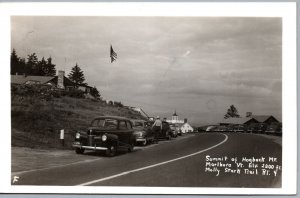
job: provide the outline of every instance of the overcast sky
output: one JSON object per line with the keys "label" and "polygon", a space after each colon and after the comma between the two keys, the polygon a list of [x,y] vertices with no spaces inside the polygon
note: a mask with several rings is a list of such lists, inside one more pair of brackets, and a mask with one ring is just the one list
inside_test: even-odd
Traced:
{"label": "overcast sky", "polygon": [[[67,75],[77,62],[83,71],[87,82],[90,86],[96,86],[100,91],[103,98],[108,100],[119,101],[126,105],[140,107],[151,116],[171,117],[175,109],[181,119],[186,118],[193,124],[217,123],[221,120],[231,104],[235,105],[242,117],[248,110],[256,115],[272,115],[281,120],[282,53],[282,23],[280,18],[229,18],[213,17],[209,18],[201,17],[12,17],[12,48],[16,49],[18,55],[24,57],[35,52],[39,58],[51,56],[57,70],[65,70]],[[109,50],[111,43],[118,56],[117,62],[110,63]]]}

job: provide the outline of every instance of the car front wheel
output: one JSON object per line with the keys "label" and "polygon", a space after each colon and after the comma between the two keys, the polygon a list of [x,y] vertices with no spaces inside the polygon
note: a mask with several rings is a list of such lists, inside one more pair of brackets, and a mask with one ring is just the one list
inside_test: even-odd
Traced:
{"label": "car front wheel", "polygon": [[78,154],[83,154],[84,153],[84,149],[80,148],[76,148],[75,152]]}
{"label": "car front wheel", "polygon": [[117,152],[117,146],[114,144],[113,144],[109,146],[106,151],[106,156],[111,157],[115,156]]}

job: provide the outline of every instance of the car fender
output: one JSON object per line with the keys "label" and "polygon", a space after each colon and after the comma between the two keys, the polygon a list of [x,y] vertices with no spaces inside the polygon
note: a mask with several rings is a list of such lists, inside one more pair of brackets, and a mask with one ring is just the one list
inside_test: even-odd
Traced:
{"label": "car fender", "polygon": [[117,135],[113,134],[105,134],[107,137],[107,141],[112,142],[118,141],[118,139],[119,139]]}

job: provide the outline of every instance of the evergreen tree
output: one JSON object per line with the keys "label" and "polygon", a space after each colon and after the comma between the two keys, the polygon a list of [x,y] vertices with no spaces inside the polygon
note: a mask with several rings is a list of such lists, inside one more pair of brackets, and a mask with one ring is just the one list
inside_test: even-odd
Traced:
{"label": "evergreen tree", "polygon": [[26,62],[25,58],[19,58],[19,62],[18,71],[17,72],[23,75],[24,74],[26,74]]}
{"label": "evergreen tree", "polygon": [[52,59],[50,56],[47,60],[46,66],[44,70],[46,76],[55,76],[56,72],[55,65],[56,67],[56,65],[52,63]]}
{"label": "evergreen tree", "polygon": [[36,75],[40,76],[44,76],[46,75],[46,71],[47,63],[44,58],[44,56],[40,62],[39,60],[36,68]]}
{"label": "evergreen tree", "polygon": [[13,75],[19,72],[19,66],[20,58],[18,57],[15,49],[14,48],[11,54],[11,74],[13,74]]}
{"label": "evergreen tree", "polygon": [[119,107],[124,107],[124,105],[120,102],[114,101],[114,106]]}
{"label": "evergreen tree", "polygon": [[225,119],[232,117],[240,117],[239,113],[238,112],[238,111],[234,105],[231,105],[229,109],[228,108],[227,112],[224,116]]}
{"label": "evergreen tree", "polygon": [[91,88],[90,94],[97,99],[100,99],[100,95],[101,96],[97,88],[96,87],[92,87],[94,88]]}
{"label": "evergreen tree", "polygon": [[18,56],[15,49],[14,48],[11,54],[11,74],[14,75],[17,73],[20,75],[24,75],[22,74],[26,73],[26,62],[24,58],[22,58],[18,57]]}
{"label": "evergreen tree", "polygon": [[25,59],[26,58],[19,58],[17,54],[15,49],[14,48],[11,54],[11,74],[13,75],[17,73],[22,75],[23,74],[29,75],[44,76],[55,76],[56,73],[55,64],[52,63],[52,59],[53,58],[49,57],[46,62],[44,56],[41,61],[39,61],[37,56],[35,53],[28,55],[27,59],[27,63]]}
{"label": "evergreen tree", "polygon": [[26,66],[26,74],[35,75],[39,75],[38,63],[38,59],[36,54],[34,53],[29,55],[28,56]]}
{"label": "evergreen tree", "polygon": [[78,85],[79,84],[86,84],[84,83],[85,79],[83,72],[79,66],[78,67],[77,62],[76,64],[71,70],[71,71],[68,76],[70,80],[74,82],[74,83]]}

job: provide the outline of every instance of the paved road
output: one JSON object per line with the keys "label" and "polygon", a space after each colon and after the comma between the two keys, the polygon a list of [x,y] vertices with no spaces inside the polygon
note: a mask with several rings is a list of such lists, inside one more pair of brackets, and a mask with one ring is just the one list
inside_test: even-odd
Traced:
{"label": "paved road", "polygon": [[[182,187],[281,187],[281,146],[266,138],[257,135],[247,134],[235,134],[208,133],[204,134],[198,134],[180,137],[169,141],[163,141],[158,144],[149,146],[144,148],[138,147],[131,153],[122,153],[117,156],[112,158],[108,158],[99,153],[99,160],[89,162],[74,164],[53,168],[25,173],[19,175],[19,181],[13,184],[20,185],[61,185],[65,186],[72,185],[115,186],[139,186]],[[247,158],[242,163],[243,167],[236,168],[236,163],[230,160],[237,158],[237,163],[241,162],[243,157]],[[254,158],[261,161],[255,163],[258,167],[248,167],[250,162]],[[224,165],[229,166],[234,173],[230,172],[224,173],[225,169]],[[262,168],[263,164],[267,164],[271,165],[263,168],[270,171],[262,173]],[[95,155],[95,152],[90,152],[86,155]],[[273,157],[273,161],[269,162],[269,157]],[[212,160],[209,167],[207,164]],[[211,173],[209,170],[216,171]],[[276,177],[274,172],[277,170]],[[254,171],[250,172],[244,169]],[[239,168],[240,172],[236,172]]]}

